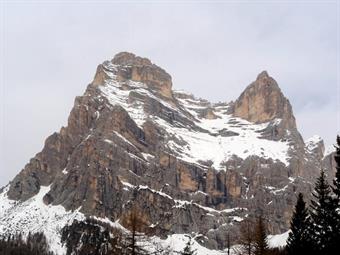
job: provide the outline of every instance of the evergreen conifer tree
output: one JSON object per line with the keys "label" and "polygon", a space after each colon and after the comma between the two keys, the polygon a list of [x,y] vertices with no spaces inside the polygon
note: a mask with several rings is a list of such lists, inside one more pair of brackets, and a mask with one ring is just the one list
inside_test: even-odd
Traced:
{"label": "evergreen conifer tree", "polygon": [[334,194],[335,194],[338,201],[336,202],[339,202],[340,198],[340,137],[338,134],[337,139],[337,144],[335,147],[336,151],[335,152],[334,158],[336,165],[336,170],[335,177],[333,181],[333,186],[334,184],[333,190]]}
{"label": "evergreen conifer tree", "polygon": [[335,251],[340,245],[340,136],[337,136],[337,144],[335,147],[336,150],[334,155],[335,165],[336,170],[335,177],[333,181],[333,185],[332,189],[334,193],[333,202],[334,207],[332,211],[333,217],[332,216],[333,224],[332,222],[333,234],[330,243],[330,250]]}
{"label": "evergreen conifer tree", "polygon": [[195,255],[196,253],[196,251],[192,249],[192,238],[190,235],[188,242],[187,241],[186,245],[181,253],[181,255]]}
{"label": "evergreen conifer tree", "polygon": [[326,179],[324,171],[322,170],[316,182],[314,191],[312,194],[314,198],[311,201],[311,208],[310,212],[311,220],[311,224],[308,231],[308,235],[310,236],[310,245],[313,244],[315,252],[322,254],[328,254],[330,247],[333,233],[333,217],[334,203],[333,199],[331,195],[331,188]]}
{"label": "evergreen conifer tree", "polygon": [[295,255],[304,254],[309,247],[308,241],[307,230],[309,223],[309,219],[308,210],[306,209],[306,205],[304,201],[302,193],[299,193],[297,201],[294,212],[292,217],[290,231],[289,236],[287,242],[287,247],[286,247],[288,255]]}

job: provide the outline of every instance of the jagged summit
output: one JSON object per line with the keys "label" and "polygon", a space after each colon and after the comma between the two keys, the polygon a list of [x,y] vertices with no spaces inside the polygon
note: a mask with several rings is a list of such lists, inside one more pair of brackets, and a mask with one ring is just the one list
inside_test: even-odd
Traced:
{"label": "jagged summit", "polygon": [[323,139],[318,135],[314,135],[305,141],[307,151],[313,153],[317,155],[321,158],[325,155],[325,147]]}
{"label": "jagged summit", "polygon": [[252,122],[259,123],[267,122],[277,118],[282,119],[284,128],[291,129],[296,129],[295,118],[293,114],[292,107],[289,101],[283,94],[276,81],[268,75],[267,71],[263,71],[258,75],[256,80],[247,87],[236,101],[234,105],[234,115]]}
{"label": "jagged summit", "polygon": [[256,79],[257,80],[265,79],[271,77],[267,74],[269,73],[265,70],[260,73],[258,75]]}
{"label": "jagged summit", "polygon": [[128,52],[119,52],[121,53],[117,53],[111,61],[113,64],[120,65],[141,65],[145,66],[149,65],[149,66],[153,65],[151,61],[149,59],[137,56],[135,54]]}
{"label": "jagged summit", "polygon": [[127,52],[122,52],[115,55],[111,62],[110,61],[106,61],[102,64],[98,66],[96,74],[93,82],[92,83],[96,85],[102,85],[106,82],[104,81],[112,78],[112,75],[116,76],[119,81],[130,81],[141,82],[148,86],[148,88],[152,90],[157,94],[162,97],[168,100],[172,100],[173,96],[172,93],[172,78],[165,70],[154,64],[148,59],[137,56],[135,54]]}

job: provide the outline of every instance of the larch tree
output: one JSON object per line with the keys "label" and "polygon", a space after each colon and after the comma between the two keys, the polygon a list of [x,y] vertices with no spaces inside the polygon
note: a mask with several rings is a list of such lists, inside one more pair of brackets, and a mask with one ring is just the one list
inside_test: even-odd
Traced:
{"label": "larch tree", "polygon": [[267,241],[266,227],[263,221],[263,217],[261,216],[258,217],[255,230],[255,250],[254,254],[257,255],[264,255],[268,254],[269,249]]}
{"label": "larch tree", "polygon": [[255,242],[254,235],[255,231],[254,230],[254,223],[250,218],[243,220],[240,227],[240,238],[239,243],[241,244],[240,251],[241,254],[252,255],[254,251],[254,240]]}

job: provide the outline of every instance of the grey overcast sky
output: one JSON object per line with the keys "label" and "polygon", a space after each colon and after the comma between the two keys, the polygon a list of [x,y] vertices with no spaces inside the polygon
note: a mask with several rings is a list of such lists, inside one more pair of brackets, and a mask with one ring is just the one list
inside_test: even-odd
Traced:
{"label": "grey overcast sky", "polygon": [[1,0],[1,55],[0,130],[1,134],[0,153],[0,186],[5,184],[16,175],[33,156],[42,149],[45,138],[66,123],[76,95],[81,95],[94,76],[97,65],[121,51],[129,51],[148,58],[172,74],[174,88],[185,90],[214,102],[235,100],[243,90],[263,70],[267,70],[278,82],[283,92],[291,100],[299,129],[305,139],[317,133],[324,138],[327,144],[332,144],[340,128],[339,105],[339,1],[284,1],[274,2],[266,1],[170,2],[131,2],[127,3],[107,1],[55,1],[51,2],[7,1]]}

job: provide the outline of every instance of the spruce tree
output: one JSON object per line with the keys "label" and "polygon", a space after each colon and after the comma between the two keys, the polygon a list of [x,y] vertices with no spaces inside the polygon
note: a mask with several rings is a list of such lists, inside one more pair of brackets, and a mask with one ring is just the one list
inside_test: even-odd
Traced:
{"label": "spruce tree", "polygon": [[314,244],[314,249],[319,253],[324,254],[328,254],[330,247],[333,233],[333,217],[334,203],[333,199],[331,195],[331,188],[327,182],[325,174],[322,169],[320,175],[318,178],[315,185],[315,189],[312,194],[314,198],[311,201],[311,208],[310,212],[311,218],[311,225],[308,231],[308,235],[310,236],[310,244]]}
{"label": "spruce tree", "polygon": [[335,147],[336,150],[334,155],[335,165],[336,170],[335,177],[333,181],[333,185],[332,189],[334,194],[333,203],[334,207],[332,211],[333,216],[332,218],[333,222],[332,224],[333,230],[333,234],[331,238],[330,245],[330,250],[335,251],[340,244],[340,136],[337,136],[337,144]]}
{"label": "spruce tree", "polygon": [[[335,146],[336,152],[335,150],[334,158],[336,165],[335,164],[336,170],[335,177],[333,181],[334,188],[333,186],[333,191],[337,199],[338,204],[339,203],[340,197],[340,137],[338,134],[337,139],[337,145]],[[339,204],[338,205],[339,207]]]}
{"label": "spruce tree", "polygon": [[255,231],[255,255],[263,255],[268,254],[269,246],[268,248],[267,239],[265,224],[264,224],[262,216],[260,216],[257,221],[257,223]]}
{"label": "spruce tree", "polygon": [[230,235],[228,232],[227,239],[227,255],[230,255]]}
{"label": "spruce tree", "polygon": [[306,208],[306,204],[304,201],[302,193],[299,193],[297,201],[290,225],[291,225],[290,230],[289,236],[287,242],[287,247],[286,247],[288,255],[295,255],[304,254],[308,248],[309,247],[308,242],[307,232],[307,228],[309,225],[309,218],[308,211]]}

